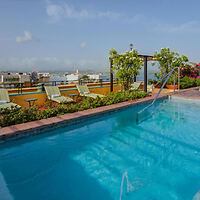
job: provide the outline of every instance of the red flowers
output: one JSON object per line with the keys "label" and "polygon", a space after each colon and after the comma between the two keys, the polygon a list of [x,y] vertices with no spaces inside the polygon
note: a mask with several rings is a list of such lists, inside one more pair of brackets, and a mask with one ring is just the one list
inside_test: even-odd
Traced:
{"label": "red flowers", "polygon": [[194,80],[195,78],[199,78],[198,74],[199,75],[200,62],[199,64],[194,64],[196,65],[192,66],[188,64],[186,64],[183,68],[182,67],[180,71],[181,73],[181,78],[185,77],[186,76]]}

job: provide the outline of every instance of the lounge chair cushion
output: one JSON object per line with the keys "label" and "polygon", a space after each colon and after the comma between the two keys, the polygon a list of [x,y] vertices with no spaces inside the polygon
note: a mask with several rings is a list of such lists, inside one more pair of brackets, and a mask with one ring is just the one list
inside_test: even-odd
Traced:
{"label": "lounge chair cushion", "polygon": [[9,94],[8,93],[7,89],[0,89],[0,109],[11,109],[13,107],[17,107],[19,108],[22,107],[14,103],[10,102]]}
{"label": "lounge chair cushion", "polygon": [[131,86],[131,90],[138,90],[141,84],[140,82],[134,82]]}
{"label": "lounge chair cushion", "polygon": [[90,92],[87,86],[88,85],[77,85],[77,88],[81,96],[85,96],[84,95],[90,94]]}
{"label": "lounge chair cushion", "polygon": [[15,107],[19,108],[22,107],[14,103],[10,102],[8,103],[0,104],[0,109],[10,109]]}
{"label": "lounge chair cushion", "polygon": [[91,93],[87,95],[85,95],[85,96],[96,99],[98,97],[102,98],[106,96],[99,94]]}
{"label": "lounge chair cushion", "polygon": [[68,97],[62,96],[61,95],[59,88],[56,86],[45,86],[45,90],[48,98],[49,100],[54,101],[58,103],[64,103],[73,102],[73,99]]}
{"label": "lounge chair cushion", "polygon": [[73,102],[73,99],[72,99],[68,97],[62,96],[57,97],[51,98],[52,101],[54,101],[58,103],[68,103]]}
{"label": "lounge chair cushion", "polygon": [[85,95],[91,94],[88,92],[84,92],[84,96]]}
{"label": "lounge chair cushion", "polygon": [[45,86],[45,90],[48,98],[50,101],[53,95],[57,95],[61,96],[59,88],[56,86]]}
{"label": "lounge chair cushion", "polygon": [[6,101],[2,101],[4,100],[0,101],[0,104],[4,104],[9,102]]}
{"label": "lounge chair cushion", "polygon": [[90,92],[87,86],[88,85],[77,85],[77,88],[80,94],[80,96],[84,96],[93,98],[96,99],[99,95],[100,98],[105,97],[104,95],[91,93]]}
{"label": "lounge chair cushion", "polygon": [[52,97],[50,98],[60,97],[60,94],[55,94],[50,96]]}
{"label": "lounge chair cushion", "polygon": [[6,89],[0,89],[0,101],[3,101],[10,102],[10,100],[8,92]]}

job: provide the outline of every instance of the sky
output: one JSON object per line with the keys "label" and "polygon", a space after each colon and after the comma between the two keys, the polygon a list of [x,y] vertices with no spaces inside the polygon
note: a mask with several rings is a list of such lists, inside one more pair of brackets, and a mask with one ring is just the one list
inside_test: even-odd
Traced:
{"label": "sky", "polygon": [[[109,49],[114,48],[120,53],[129,50],[129,44],[132,43],[134,47],[141,54],[153,55],[155,51],[159,51],[161,48],[168,47],[173,50],[185,55],[193,62],[200,62],[200,16],[199,12],[200,4],[200,0],[141,0],[143,1],[135,0],[0,0],[0,71],[30,71],[34,70],[43,71],[74,71],[78,68],[80,70],[109,71]],[[148,70],[153,71],[154,69],[151,65]]]}

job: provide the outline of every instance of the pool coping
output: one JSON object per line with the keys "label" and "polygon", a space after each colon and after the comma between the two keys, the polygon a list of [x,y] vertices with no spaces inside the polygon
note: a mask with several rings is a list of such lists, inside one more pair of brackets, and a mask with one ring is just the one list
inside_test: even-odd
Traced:
{"label": "pool coping", "polygon": [[[43,119],[35,121],[19,124],[6,127],[0,128],[0,143],[10,140],[19,138],[31,135],[39,134],[43,132],[52,130],[57,128],[60,127],[72,124],[77,123],[90,117],[97,116],[103,113],[103,114],[106,113],[125,108],[132,105],[137,105],[143,103],[147,103],[152,100],[154,99],[155,95],[135,100],[123,102],[106,106],[80,111],[72,113],[67,113],[67,114],[49,118],[47,119]],[[169,96],[174,94],[173,92],[169,92],[169,93],[160,94],[158,98],[158,99],[165,98]],[[182,90],[178,93],[193,89],[200,87],[194,87],[196,88],[191,88],[183,90]],[[178,91],[174,93],[177,95]]]}

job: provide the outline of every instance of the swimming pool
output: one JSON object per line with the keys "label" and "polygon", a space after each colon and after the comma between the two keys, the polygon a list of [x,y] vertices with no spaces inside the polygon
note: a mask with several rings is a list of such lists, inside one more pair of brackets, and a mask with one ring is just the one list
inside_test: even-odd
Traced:
{"label": "swimming pool", "polygon": [[[53,199],[60,200],[87,199],[98,200],[102,199],[107,200],[120,199],[120,193],[122,192],[121,200],[190,200],[196,194],[200,187],[200,136],[199,132],[200,116],[200,103],[197,101],[191,101],[176,99],[164,99],[158,101],[152,111],[152,116],[138,125],[135,123],[136,111],[141,109],[144,105],[138,107],[134,106],[124,110],[79,123],[69,127],[61,128],[55,130],[51,132],[6,143],[0,144],[0,199],[31,200],[49,200]],[[121,190],[122,175],[126,171],[131,188],[127,193],[127,182],[124,178],[124,183]]]}

